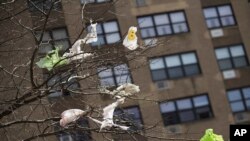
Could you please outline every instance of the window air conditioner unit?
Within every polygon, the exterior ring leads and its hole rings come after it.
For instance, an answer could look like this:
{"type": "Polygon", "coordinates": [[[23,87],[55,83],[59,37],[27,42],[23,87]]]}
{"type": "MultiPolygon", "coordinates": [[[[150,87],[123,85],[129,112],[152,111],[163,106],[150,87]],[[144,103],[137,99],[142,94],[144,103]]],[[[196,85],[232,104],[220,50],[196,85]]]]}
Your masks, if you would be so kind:
{"type": "Polygon", "coordinates": [[[216,38],[224,36],[224,33],[222,29],[221,28],[219,29],[214,29],[210,30],[210,33],[212,38],[216,38]]]}
{"type": "Polygon", "coordinates": [[[171,133],[181,133],[182,131],[180,126],[176,125],[172,126],[167,127],[168,132],[171,133]]]}
{"type": "Polygon", "coordinates": [[[228,70],[221,72],[223,73],[223,77],[225,80],[230,79],[236,78],[236,74],[235,70],[228,70]]]}
{"type": "Polygon", "coordinates": [[[250,122],[250,115],[247,115],[247,113],[239,113],[234,116],[235,118],[235,123],[239,123],[250,122]]]}
{"type": "Polygon", "coordinates": [[[156,85],[157,90],[163,90],[168,89],[168,86],[167,81],[157,81],[159,82],[155,82],[155,87],[156,85]]]}

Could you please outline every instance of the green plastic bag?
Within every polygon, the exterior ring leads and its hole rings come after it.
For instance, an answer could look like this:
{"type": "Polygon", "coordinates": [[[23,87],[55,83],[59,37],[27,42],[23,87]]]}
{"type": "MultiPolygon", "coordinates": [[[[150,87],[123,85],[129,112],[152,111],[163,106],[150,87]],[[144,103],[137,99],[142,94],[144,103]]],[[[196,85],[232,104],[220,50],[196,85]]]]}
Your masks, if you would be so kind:
{"type": "Polygon", "coordinates": [[[40,59],[36,64],[37,64],[39,68],[45,68],[49,71],[53,69],[55,67],[67,64],[68,62],[64,57],[60,57],[59,54],[60,47],[56,47],[56,49],[49,52],[48,53],[45,57],[40,59]]]}
{"type": "Polygon", "coordinates": [[[207,129],[204,136],[199,140],[202,141],[224,141],[222,135],[218,135],[213,133],[213,129],[207,129]]]}

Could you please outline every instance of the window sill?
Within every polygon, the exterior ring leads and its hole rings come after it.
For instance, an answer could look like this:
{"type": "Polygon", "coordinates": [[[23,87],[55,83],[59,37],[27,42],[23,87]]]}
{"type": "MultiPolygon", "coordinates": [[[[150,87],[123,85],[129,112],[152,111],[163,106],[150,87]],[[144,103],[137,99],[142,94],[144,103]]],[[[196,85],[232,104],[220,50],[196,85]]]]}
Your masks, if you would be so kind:
{"type": "Polygon", "coordinates": [[[177,81],[185,79],[193,79],[204,76],[201,74],[195,74],[197,75],[187,76],[181,77],[169,79],[158,80],[156,81],[153,80],[152,82],[155,83],[163,81],[177,81]]]}
{"type": "Polygon", "coordinates": [[[148,6],[147,4],[138,5],[136,4],[135,8],[149,7],[148,6]]]}
{"type": "Polygon", "coordinates": [[[166,127],[173,126],[171,127],[176,126],[182,126],[188,124],[195,124],[193,123],[198,124],[203,124],[198,122],[200,122],[209,121],[214,119],[216,117],[212,116],[211,117],[203,119],[199,119],[190,121],[182,122],[174,124],[164,125],[166,127]]]}
{"type": "Polygon", "coordinates": [[[250,66],[245,66],[243,67],[235,68],[223,70],[221,70],[221,74],[225,82],[227,80],[238,79],[242,78],[242,75],[241,74],[249,73],[250,69],[250,66]]]}
{"type": "Polygon", "coordinates": [[[187,33],[191,33],[189,29],[187,32],[183,32],[171,34],[157,36],[151,37],[142,38],[142,40],[153,39],[157,39],[165,37],[165,38],[168,37],[179,36],[183,36],[189,34],[187,33]]]}

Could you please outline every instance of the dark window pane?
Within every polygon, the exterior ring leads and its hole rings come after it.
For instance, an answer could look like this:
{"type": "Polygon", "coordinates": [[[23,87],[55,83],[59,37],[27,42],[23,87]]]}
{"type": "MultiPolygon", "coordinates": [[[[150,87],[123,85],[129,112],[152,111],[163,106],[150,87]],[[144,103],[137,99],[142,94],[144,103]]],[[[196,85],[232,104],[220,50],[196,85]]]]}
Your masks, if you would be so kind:
{"type": "Polygon", "coordinates": [[[232,62],[228,59],[224,59],[226,60],[220,60],[218,61],[220,69],[223,70],[227,69],[231,69],[233,66],[232,67],[232,62]]]}
{"type": "Polygon", "coordinates": [[[197,64],[193,64],[193,65],[184,66],[185,74],[186,76],[190,76],[195,75],[200,73],[200,72],[199,68],[197,64]]]}
{"type": "Polygon", "coordinates": [[[169,125],[179,123],[178,116],[176,112],[171,112],[173,113],[164,113],[162,114],[164,122],[164,125],[169,125]]]}
{"type": "Polygon", "coordinates": [[[245,99],[250,99],[250,87],[245,87],[247,88],[243,88],[242,91],[245,99]]]}
{"type": "Polygon", "coordinates": [[[233,16],[225,16],[227,17],[222,17],[221,20],[223,26],[226,26],[235,25],[235,22],[233,16]]]}
{"type": "Polygon", "coordinates": [[[208,28],[211,28],[220,27],[220,23],[218,18],[214,18],[210,19],[207,19],[206,22],[208,28]]]}
{"type": "Polygon", "coordinates": [[[100,80],[101,86],[110,87],[111,86],[115,86],[114,78],[113,77],[109,77],[107,78],[101,78],[100,80]]]}
{"type": "Polygon", "coordinates": [[[123,111],[127,113],[134,119],[140,119],[140,115],[139,108],[138,107],[134,107],[132,108],[128,108],[123,111]]]}
{"type": "Polygon", "coordinates": [[[47,43],[42,43],[41,45],[40,43],[39,53],[47,53],[53,49],[51,48],[53,48],[51,44],[47,43]]]}
{"type": "Polygon", "coordinates": [[[233,61],[236,68],[238,67],[242,67],[247,66],[247,62],[245,57],[244,56],[242,57],[233,58],[233,61]]]}
{"type": "Polygon", "coordinates": [[[250,110],[250,99],[249,99],[245,101],[246,103],[247,109],[250,110]]]}
{"type": "Polygon", "coordinates": [[[53,39],[56,40],[64,39],[68,37],[67,34],[66,29],[62,28],[60,29],[56,29],[52,31],[53,39]]]}
{"type": "Polygon", "coordinates": [[[183,77],[184,76],[183,71],[181,67],[176,67],[174,68],[168,68],[169,79],[170,78],[176,78],[183,77]]]}
{"type": "Polygon", "coordinates": [[[212,115],[211,111],[209,107],[200,107],[202,108],[197,108],[196,111],[196,115],[198,119],[203,119],[211,117],[212,115]]]}
{"type": "Polygon", "coordinates": [[[142,127],[142,122],[140,112],[138,107],[134,107],[130,108],[126,108],[122,110],[123,109],[115,110],[115,115],[116,115],[114,119],[115,123],[119,124],[124,125],[130,126],[130,129],[135,130],[137,130],[142,129],[143,125],[142,127]]]}
{"type": "Polygon", "coordinates": [[[86,133],[78,131],[78,132],[75,133],[71,135],[73,139],[73,141],[91,141],[91,137],[90,137],[89,133],[86,133]]]}
{"type": "Polygon", "coordinates": [[[180,121],[182,122],[191,121],[195,119],[194,112],[191,110],[187,110],[189,111],[183,111],[179,112],[180,121]]]}
{"type": "Polygon", "coordinates": [[[69,48],[70,44],[68,40],[61,40],[57,41],[54,41],[55,46],[61,46],[61,50],[64,51],[68,48],[69,48]]]}
{"type": "Polygon", "coordinates": [[[160,69],[162,70],[156,70],[152,71],[152,76],[154,81],[161,80],[163,80],[167,78],[166,74],[164,69],[160,69]]]}

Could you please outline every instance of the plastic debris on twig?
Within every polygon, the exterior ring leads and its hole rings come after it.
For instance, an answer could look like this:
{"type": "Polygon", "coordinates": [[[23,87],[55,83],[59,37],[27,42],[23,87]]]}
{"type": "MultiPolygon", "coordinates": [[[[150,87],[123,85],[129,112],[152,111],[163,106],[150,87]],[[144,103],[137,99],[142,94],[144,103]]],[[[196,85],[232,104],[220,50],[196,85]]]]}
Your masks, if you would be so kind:
{"type": "Polygon", "coordinates": [[[74,46],[78,48],[71,48],[69,53],[64,53],[63,57],[68,58],[69,61],[84,59],[90,57],[94,55],[91,53],[85,53],[82,51],[81,50],[80,44],[79,46],[74,46]]]}
{"type": "Polygon", "coordinates": [[[131,26],[128,31],[128,33],[123,41],[123,45],[129,49],[130,50],[134,50],[138,48],[137,39],[138,41],[137,35],[136,37],[137,27],[131,26]]]}
{"type": "Polygon", "coordinates": [[[116,102],[113,103],[103,108],[103,121],[100,121],[91,117],[89,117],[90,119],[98,124],[101,124],[100,128],[100,132],[103,128],[105,128],[117,127],[123,130],[128,130],[129,128],[130,127],[120,125],[114,124],[113,119],[114,111],[117,106],[124,103],[125,98],[119,98],[121,99],[117,99],[116,102]]]}
{"type": "Polygon", "coordinates": [[[112,95],[113,97],[118,98],[131,96],[135,94],[140,92],[139,86],[138,86],[134,84],[128,83],[126,83],[113,90],[114,91],[110,91],[106,89],[105,88],[100,90],[100,92],[101,92],[112,95]]]}
{"type": "Polygon", "coordinates": [[[87,34],[83,40],[84,40],[84,43],[88,44],[91,43],[99,41],[98,40],[97,31],[96,27],[97,29],[97,23],[94,23],[93,25],[92,20],[90,20],[91,26],[90,24],[90,28],[91,28],[89,33],[87,34]]]}
{"type": "Polygon", "coordinates": [[[71,49],[68,49],[71,51],[68,53],[66,53],[62,56],[69,58],[70,61],[75,60],[83,59],[94,55],[90,53],[85,53],[82,51],[81,50],[81,45],[83,44],[87,44],[95,42],[97,42],[98,39],[97,34],[96,28],[97,24],[98,23],[93,24],[91,20],[90,22],[91,22],[90,28],[91,28],[89,33],[88,33],[84,39],[80,39],[76,41],[73,45],[71,49]]]}
{"type": "Polygon", "coordinates": [[[45,57],[40,59],[36,64],[37,64],[39,68],[45,68],[49,71],[53,69],[53,67],[64,65],[68,63],[68,62],[64,57],[60,57],[59,54],[60,47],[56,47],[56,49],[49,52],[48,53],[45,57]]]}
{"type": "Polygon", "coordinates": [[[205,135],[199,140],[202,141],[224,141],[222,135],[218,135],[214,133],[213,134],[213,129],[208,129],[205,131],[205,135]]]}
{"type": "Polygon", "coordinates": [[[79,109],[71,109],[64,111],[61,115],[60,126],[64,127],[73,122],[77,121],[80,117],[84,116],[87,112],[79,109]]]}

